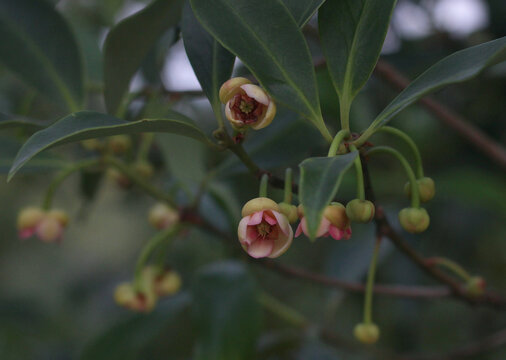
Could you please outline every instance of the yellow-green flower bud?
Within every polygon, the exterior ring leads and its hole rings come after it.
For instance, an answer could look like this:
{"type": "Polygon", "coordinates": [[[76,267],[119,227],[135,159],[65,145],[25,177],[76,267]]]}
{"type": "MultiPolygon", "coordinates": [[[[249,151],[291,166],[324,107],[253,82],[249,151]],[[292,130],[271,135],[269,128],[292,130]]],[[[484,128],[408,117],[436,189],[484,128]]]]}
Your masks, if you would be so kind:
{"type": "Polygon", "coordinates": [[[483,295],[485,291],[486,286],[486,282],[482,277],[478,276],[472,276],[468,281],[466,285],[466,290],[469,295],[478,297],[483,295]]]}
{"type": "Polygon", "coordinates": [[[132,169],[139,175],[144,178],[148,178],[147,179],[151,178],[154,174],[154,169],[152,165],[148,162],[144,161],[138,161],[132,165],[132,169]]]}
{"type": "Polygon", "coordinates": [[[180,218],[178,211],[175,210],[166,204],[162,203],[158,203],[151,209],[148,216],[148,220],[151,225],[155,228],[159,230],[168,228],[178,222],[180,218]]]}
{"type": "Polygon", "coordinates": [[[378,340],[380,335],[380,331],[377,325],[370,323],[371,324],[361,323],[355,326],[354,331],[354,335],[356,339],[365,344],[375,344],[378,340]]]}
{"type": "Polygon", "coordinates": [[[420,233],[426,230],[430,223],[430,218],[426,210],[422,208],[405,208],[400,211],[398,216],[401,226],[407,231],[411,233],[420,233]]]}
{"type": "Polygon", "coordinates": [[[294,205],[282,202],[278,204],[281,212],[282,213],[286,216],[290,223],[295,223],[298,219],[298,214],[297,207],[294,205]]]}
{"type": "Polygon", "coordinates": [[[330,223],[340,229],[345,229],[349,227],[350,220],[346,212],[346,208],[341,203],[333,202],[324,209],[323,216],[330,221],[330,223]]]}
{"type": "MultiPolygon", "coordinates": [[[[435,195],[435,184],[433,180],[429,177],[424,177],[417,180],[417,183],[421,202],[427,202],[431,200],[435,195]]],[[[404,191],[408,197],[411,197],[411,186],[410,182],[407,182],[404,187],[404,191]]]]}
{"type": "Polygon", "coordinates": [[[127,135],[116,135],[110,137],[107,142],[107,146],[109,150],[113,153],[118,155],[123,154],[130,149],[131,145],[131,138],[127,135]]]}
{"type": "Polygon", "coordinates": [[[354,222],[361,223],[367,223],[371,221],[374,217],[375,213],[375,208],[374,204],[370,201],[366,200],[354,199],[349,202],[346,206],[346,213],[349,219],[354,222]]]}

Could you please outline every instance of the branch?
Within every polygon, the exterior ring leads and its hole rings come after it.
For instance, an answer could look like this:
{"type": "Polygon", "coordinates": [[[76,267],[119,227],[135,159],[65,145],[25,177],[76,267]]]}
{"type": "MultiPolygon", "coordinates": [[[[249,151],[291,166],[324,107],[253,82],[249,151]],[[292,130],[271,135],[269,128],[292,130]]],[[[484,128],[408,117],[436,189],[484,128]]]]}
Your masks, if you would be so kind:
{"type": "MultiPolygon", "coordinates": [[[[487,135],[481,130],[472,124],[449,108],[430,97],[421,98],[419,102],[434,115],[447,125],[452,128],[465,139],[483,153],[498,164],[501,168],[506,169],[506,149],[487,135]]],[[[405,89],[409,84],[409,80],[391,65],[384,61],[379,60],[375,69],[375,74],[399,90],[405,89]]]]}

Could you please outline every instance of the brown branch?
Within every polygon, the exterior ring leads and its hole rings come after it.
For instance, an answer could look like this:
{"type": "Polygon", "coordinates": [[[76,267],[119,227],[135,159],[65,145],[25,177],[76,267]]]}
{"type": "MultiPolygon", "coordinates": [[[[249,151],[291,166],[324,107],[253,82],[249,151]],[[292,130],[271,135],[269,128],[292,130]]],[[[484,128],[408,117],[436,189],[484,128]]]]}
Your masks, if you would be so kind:
{"type": "MultiPolygon", "coordinates": [[[[461,116],[449,108],[430,97],[420,98],[420,103],[428,110],[445,124],[450,127],[478,149],[504,169],[506,169],[506,151],[505,147],[495,141],[477,127],[473,125],[461,116]]],[[[405,89],[409,84],[409,80],[391,65],[384,61],[380,60],[377,64],[375,70],[375,74],[399,90],[405,89]]]]}

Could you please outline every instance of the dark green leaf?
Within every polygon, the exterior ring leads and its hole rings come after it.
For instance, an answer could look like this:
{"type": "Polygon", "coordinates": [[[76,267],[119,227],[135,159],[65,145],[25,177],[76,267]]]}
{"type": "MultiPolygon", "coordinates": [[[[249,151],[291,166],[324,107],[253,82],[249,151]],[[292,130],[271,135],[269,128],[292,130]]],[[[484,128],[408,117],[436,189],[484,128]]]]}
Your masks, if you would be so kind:
{"type": "Polygon", "coordinates": [[[210,265],[198,275],[193,291],[194,295],[193,314],[197,335],[196,360],[214,360],[237,359],[246,360],[255,358],[254,350],[256,341],[260,331],[261,321],[261,310],[258,301],[254,282],[242,264],[235,262],[227,262],[210,265]]]}
{"type": "Polygon", "coordinates": [[[39,128],[44,127],[50,124],[50,122],[36,119],[32,119],[16,115],[11,115],[5,114],[0,112],[0,129],[11,128],[15,127],[32,128],[39,128]]]}
{"type": "Polygon", "coordinates": [[[296,111],[314,123],[327,138],[332,139],[324,125],[321,114],[315,77],[312,61],[306,42],[297,24],[284,4],[280,0],[262,1],[238,0],[191,0],[194,13],[206,29],[228,49],[238,56],[251,71],[263,86],[275,99],[296,111]]]}
{"type": "Polygon", "coordinates": [[[68,25],[60,14],[47,1],[33,0],[1,0],[0,5],[0,61],[27,83],[52,100],[67,107],[72,111],[77,111],[81,107],[84,95],[82,61],[76,42],[68,25]]]}
{"type": "Polygon", "coordinates": [[[195,17],[188,1],[183,8],[182,27],[182,32],[185,49],[190,62],[199,81],[215,112],[221,112],[219,96],[218,95],[220,86],[230,78],[234,66],[235,56],[223,47],[203,28],[195,17]]]}
{"type": "Polygon", "coordinates": [[[187,308],[190,303],[190,297],[186,294],[181,294],[166,301],[152,313],[148,315],[143,314],[134,316],[127,320],[117,324],[86,346],[80,358],[82,360],[134,360],[142,358],[141,351],[148,345],[155,340],[172,321],[178,320],[178,316],[187,308]]]}
{"type": "Polygon", "coordinates": [[[341,101],[344,106],[349,106],[352,100],[371,75],[379,56],[386,34],[392,11],[397,0],[327,0],[318,12],[319,30],[328,68],[341,101]]]}
{"type": "Polygon", "coordinates": [[[333,157],[318,157],[306,159],[299,165],[300,169],[299,197],[304,209],[305,215],[310,236],[313,240],[319,226],[324,208],[334,199],[340,184],[343,175],[353,163],[357,155],[356,151],[347,154],[333,157]]]}
{"type": "Polygon", "coordinates": [[[374,130],[385,124],[395,115],[409,105],[425,95],[447,85],[464,81],[474,77],[488,67],[497,64],[506,60],[506,36],[498,39],[465,49],[457,52],[441,60],[427,70],[418,77],[391,102],[378,116],[374,122],[374,130]]]}
{"type": "Polygon", "coordinates": [[[283,0],[284,3],[289,10],[299,26],[300,27],[304,26],[308,22],[318,9],[326,0],[283,0]]]}
{"type": "Polygon", "coordinates": [[[166,132],[186,136],[206,143],[211,144],[203,132],[197,127],[193,123],[190,119],[179,113],[171,111],[167,111],[168,119],[147,119],[129,122],[104,114],[94,112],[84,111],[66,116],[47,128],[36,133],[31,137],[28,140],[20,150],[13,164],[9,176],[9,180],[28,161],[34,156],[42,151],[58,145],[79,141],[92,138],[124,134],[147,132],[166,132]]]}
{"type": "Polygon", "coordinates": [[[106,105],[109,113],[114,114],[118,109],[132,77],[139,68],[146,56],[163,32],[176,24],[180,18],[183,0],[154,0],[149,6],[117,24],[110,32],[105,42],[104,49],[104,92],[106,105]]]}

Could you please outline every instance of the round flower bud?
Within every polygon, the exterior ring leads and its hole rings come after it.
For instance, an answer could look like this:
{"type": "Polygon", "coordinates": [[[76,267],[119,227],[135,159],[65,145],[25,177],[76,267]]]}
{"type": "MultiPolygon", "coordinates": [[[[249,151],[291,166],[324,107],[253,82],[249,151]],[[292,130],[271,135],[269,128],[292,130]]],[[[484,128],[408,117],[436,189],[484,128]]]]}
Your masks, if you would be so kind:
{"type": "Polygon", "coordinates": [[[428,214],[426,210],[422,208],[405,208],[400,211],[398,216],[401,226],[407,231],[411,233],[420,233],[426,230],[430,223],[430,219],[428,214]]]}
{"type": "Polygon", "coordinates": [[[101,141],[98,139],[87,139],[80,142],[83,147],[84,148],[89,151],[99,151],[103,149],[103,145],[101,141]]]}
{"type": "Polygon", "coordinates": [[[330,221],[330,223],[340,229],[345,229],[349,227],[350,220],[346,213],[346,208],[341,203],[333,202],[324,209],[323,216],[330,221]]]}
{"type": "MultiPolygon", "coordinates": [[[[417,179],[417,183],[421,202],[427,202],[431,200],[435,195],[435,184],[433,180],[429,177],[422,177],[424,178],[417,179]]],[[[404,187],[404,191],[408,197],[411,197],[411,183],[407,182],[404,187]]]]}
{"type": "Polygon", "coordinates": [[[27,207],[18,214],[17,223],[18,234],[21,239],[27,238],[33,235],[38,224],[41,222],[45,215],[44,211],[42,209],[35,207],[27,207]]]}
{"type": "Polygon", "coordinates": [[[129,283],[122,283],[116,287],[114,294],[114,299],[117,304],[128,309],[141,312],[149,312],[154,309],[157,299],[155,294],[147,292],[141,291],[135,291],[133,285],[129,283]]]}
{"type": "Polygon", "coordinates": [[[47,217],[53,218],[59,222],[62,227],[66,227],[68,225],[69,219],[69,218],[65,211],[57,209],[52,209],[47,213],[47,217]]]}
{"type": "Polygon", "coordinates": [[[472,276],[468,281],[466,285],[466,290],[469,295],[478,297],[483,295],[485,291],[486,286],[486,282],[482,277],[478,276],[472,276]]]}
{"type": "Polygon", "coordinates": [[[62,239],[63,231],[64,226],[60,222],[56,217],[44,216],[44,217],[37,226],[35,230],[35,233],[40,240],[47,243],[58,242],[62,239]]]}
{"type": "Polygon", "coordinates": [[[298,219],[298,214],[297,207],[294,205],[283,202],[278,204],[279,208],[280,208],[280,212],[286,216],[290,223],[295,223],[298,219]]]}
{"type": "Polygon", "coordinates": [[[361,223],[367,223],[371,221],[374,217],[375,213],[375,208],[374,204],[370,201],[366,200],[355,199],[351,201],[346,205],[346,213],[349,219],[354,222],[361,223]]]}
{"type": "Polygon", "coordinates": [[[232,78],[225,82],[221,87],[219,91],[219,96],[221,103],[225,104],[237,94],[241,91],[240,89],[240,85],[251,84],[251,81],[243,77],[235,77],[237,78],[232,78]]]}
{"type": "Polygon", "coordinates": [[[356,339],[365,344],[375,344],[378,340],[380,335],[380,331],[377,325],[370,323],[371,324],[361,323],[355,326],[354,331],[354,335],[356,339]]]}
{"type": "Polygon", "coordinates": [[[250,84],[245,84],[238,87],[235,91],[233,96],[227,102],[225,106],[225,114],[231,125],[234,129],[241,132],[250,127],[256,130],[262,129],[270,124],[274,118],[276,113],[276,105],[263,89],[256,85],[250,84]]]}
{"type": "Polygon", "coordinates": [[[176,294],[180,290],[182,282],[180,275],[177,272],[169,270],[164,271],[155,278],[155,290],[158,296],[164,296],[176,294]]]}
{"type": "Polygon", "coordinates": [[[158,203],[151,209],[148,216],[148,220],[151,225],[156,229],[160,230],[168,228],[173,225],[179,221],[179,213],[175,210],[166,204],[162,203],[158,203]]]}
{"type": "Polygon", "coordinates": [[[242,217],[248,216],[256,212],[264,210],[273,210],[277,212],[281,212],[281,211],[277,203],[270,199],[265,197],[259,197],[249,201],[243,206],[242,211],[242,217]]]}
{"type": "Polygon", "coordinates": [[[106,174],[107,178],[112,180],[113,181],[119,186],[124,189],[125,189],[129,188],[132,184],[129,178],[121,172],[114,168],[108,168],[106,174]]]}
{"type": "Polygon", "coordinates": [[[154,174],[154,170],[153,166],[149,163],[144,161],[139,161],[135,163],[134,163],[132,167],[133,170],[139,175],[144,178],[151,178],[154,174]]]}
{"type": "Polygon", "coordinates": [[[107,142],[107,146],[109,150],[113,153],[117,155],[123,154],[130,149],[131,145],[131,138],[127,135],[117,135],[109,137],[109,138],[107,142]]]}

